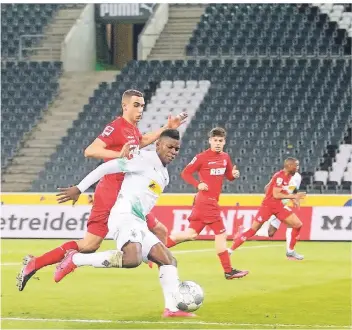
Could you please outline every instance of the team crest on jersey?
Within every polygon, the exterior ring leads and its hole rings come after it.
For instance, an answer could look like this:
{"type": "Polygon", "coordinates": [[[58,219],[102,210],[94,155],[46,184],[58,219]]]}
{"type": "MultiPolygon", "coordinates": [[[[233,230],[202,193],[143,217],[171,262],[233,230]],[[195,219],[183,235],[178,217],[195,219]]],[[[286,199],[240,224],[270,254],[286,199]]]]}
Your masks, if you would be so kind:
{"type": "Polygon", "coordinates": [[[153,192],[154,194],[158,195],[158,196],[162,194],[163,189],[162,188],[156,181],[152,180],[151,181],[148,186],[149,190],[153,192]]]}

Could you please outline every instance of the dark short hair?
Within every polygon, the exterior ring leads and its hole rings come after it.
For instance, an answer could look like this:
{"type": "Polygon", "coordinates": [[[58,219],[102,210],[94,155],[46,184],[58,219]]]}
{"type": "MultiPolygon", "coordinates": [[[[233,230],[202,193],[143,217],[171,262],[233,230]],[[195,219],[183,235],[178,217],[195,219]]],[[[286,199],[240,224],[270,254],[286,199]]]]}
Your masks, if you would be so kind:
{"type": "Polygon", "coordinates": [[[180,134],[178,130],[174,129],[167,129],[163,131],[160,136],[160,139],[163,138],[167,137],[172,139],[179,140],[180,140],[180,134]]]}
{"type": "Polygon", "coordinates": [[[140,97],[144,97],[143,93],[137,90],[132,89],[128,89],[130,90],[127,90],[123,93],[122,98],[135,96],[140,97]]]}
{"type": "Polygon", "coordinates": [[[214,128],[210,131],[208,135],[210,137],[208,138],[215,137],[222,137],[226,138],[226,130],[220,127],[216,127],[214,128]]]}

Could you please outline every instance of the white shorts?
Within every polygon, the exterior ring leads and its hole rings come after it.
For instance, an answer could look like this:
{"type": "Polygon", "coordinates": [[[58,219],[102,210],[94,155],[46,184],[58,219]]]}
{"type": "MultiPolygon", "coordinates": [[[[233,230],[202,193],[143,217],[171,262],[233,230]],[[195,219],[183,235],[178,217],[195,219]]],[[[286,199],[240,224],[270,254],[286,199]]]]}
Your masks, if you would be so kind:
{"type": "Polygon", "coordinates": [[[278,229],[280,227],[281,221],[279,220],[273,215],[273,217],[272,215],[268,222],[275,228],[278,229]]]}
{"type": "Polygon", "coordinates": [[[127,242],[140,243],[142,247],[142,257],[144,262],[147,262],[149,253],[152,247],[161,242],[153,233],[149,231],[146,222],[129,213],[117,213],[111,212],[109,218],[108,224],[109,230],[113,235],[118,250],[122,251],[122,248],[127,242]]]}

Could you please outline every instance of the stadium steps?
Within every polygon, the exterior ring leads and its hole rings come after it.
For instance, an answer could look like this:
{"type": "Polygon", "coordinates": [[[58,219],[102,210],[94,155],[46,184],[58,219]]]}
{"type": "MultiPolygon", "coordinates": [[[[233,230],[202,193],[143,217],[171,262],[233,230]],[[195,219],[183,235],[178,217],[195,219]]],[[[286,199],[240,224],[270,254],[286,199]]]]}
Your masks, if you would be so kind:
{"type": "Polygon", "coordinates": [[[196,27],[207,5],[199,4],[178,4],[169,6],[169,19],[158,39],[147,60],[153,60],[155,59],[164,60],[185,59],[185,48],[191,38],[193,31],[196,27]]]}
{"type": "Polygon", "coordinates": [[[40,122],[32,131],[14,158],[11,165],[6,170],[2,178],[2,191],[29,191],[32,182],[37,176],[56,149],[56,146],[61,143],[61,139],[66,135],[68,129],[72,127],[73,123],[78,117],[79,113],[83,110],[83,106],[88,103],[89,98],[93,95],[94,91],[101,82],[110,82],[114,81],[118,72],[116,71],[93,71],[95,72],[83,73],[79,72],[71,73],[65,73],[59,80],[59,94],[53,103],[52,103],[40,122]]]}
{"type": "Polygon", "coordinates": [[[80,5],[77,5],[73,8],[64,8],[59,10],[56,14],[52,21],[46,28],[44,32],[45,37],[43,39],[39,47],[43,47],[43,49],[37,51],[31,58],[32,61],[41,61],[60,60],[61,56],[61,44],[64,40],[71,28],[79,17],[81,13],[85,6],[84,4],[80,5]]]}

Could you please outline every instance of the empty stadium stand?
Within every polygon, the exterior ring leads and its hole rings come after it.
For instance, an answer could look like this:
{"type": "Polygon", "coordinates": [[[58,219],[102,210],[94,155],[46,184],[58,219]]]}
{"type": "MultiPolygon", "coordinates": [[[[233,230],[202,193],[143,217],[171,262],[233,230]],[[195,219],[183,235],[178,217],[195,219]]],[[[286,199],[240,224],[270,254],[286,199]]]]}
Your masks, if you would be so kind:
{"type": "Polygon", "coordinates": [[[186,49],[187,56],[202,56],[206,55],[215,56],[229,55],[234,56],[307,56],[311,55],[330,56],[336,56],[346,54],[351,55],[351,39],[346,29],[351,27],[350,16],[345,14],[341,28],[340,21],[342,10],[334,21],[329,18],[328,13],[321,12],[317,6],[290,4],[209,4],[186,49]]]}
{"type": "Polygon", "coordinates": [[[2,146],[1,151],[2,165],[2,169],[7,167],[13,156],[28,132],[33,128],[57,93],[58,85],[58,79],[61,73],[61,62],[3,62],[1,70],[2,81],[1,100],[1,130],[2,146]]]}
{"type": "MultiPolygon", "coordinates": [[[[191,81],[199,81],[206,80],[210,82],[208,91],[183,136],[183,145],[179,158],[170,167],[171,183],[167,191],[178,192],[189,192],[194,190],[179,180],[180,170],[190,161],[194,154],[207,147],[207,132],[216,125],[221,125],[228,130],[227,150],[242,171],[242,177],[235,185],[225,184],[225,192],[254,192],[261,191],[272,173],[281,167],[283,159],[288,155],[297,156],[301,161],[302,174],[311,178],[319,167],[328,145],[338,145],[343,140],[350,116],[349,100],[351,96],[351,64],[349,60],[341,59],[269,59],[205,60],[197,61],[134,61],[124,68],[123,73],[112,85],[102,84],[85,108],[75,125],[48,164],[46,172],[41,173],[40,178],[33,186],[33,190],[53,190],[56,185],[71,184],[79,179],[82,174],[87,172],[99,163],[82,157],[83,149],[102,129],[106,123],[118,113],[121,94],[126,88],[149,89],[151,84],[159,86],[163,89],[182,85],[185,94],[192,94],[191,81]],[[61,174],[59,181],[56,174],[61,174]]],[[[178,107],[172,97],[177,97],[181,105],[185,106],[183,94],[173,94],[170,89],[170,94],[165,94],[164,103],[178,107]]],[[[154,120],[157,97],[151,97],[152,102],[147,107],[145,116],[149,117],[148,110],[153,109],[150,118],[154,120]]],[[[307,185],[313,191],[321,192],[315,187],[307,185]]]]}
{"type": "MultiPolygon", "coordinates": [[[[59,6],[58,4],[28,4],[24,3],[22,4],[1,4],[1,55],[2,59],[17,59],[19,54],[19,42],[20,36],[27,35],[42,35],[45,27],[51,20],[56,11],[58,10],[59,6]]],[[[39,45],[41,38],[23,37],[23,45],[27,48],[39,45]]],[[[28,51],[23,51],[24,57],[28,55],[28,51]]]]}

